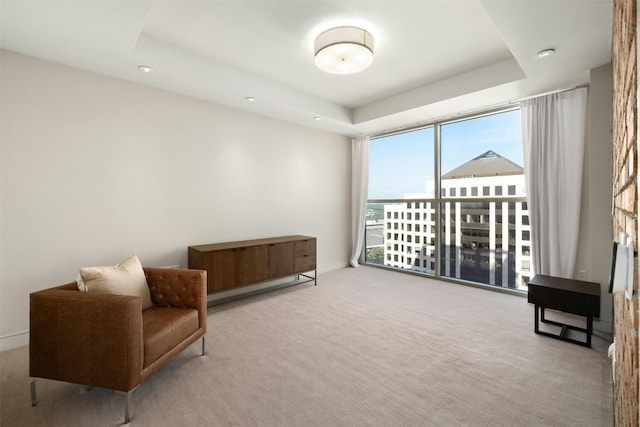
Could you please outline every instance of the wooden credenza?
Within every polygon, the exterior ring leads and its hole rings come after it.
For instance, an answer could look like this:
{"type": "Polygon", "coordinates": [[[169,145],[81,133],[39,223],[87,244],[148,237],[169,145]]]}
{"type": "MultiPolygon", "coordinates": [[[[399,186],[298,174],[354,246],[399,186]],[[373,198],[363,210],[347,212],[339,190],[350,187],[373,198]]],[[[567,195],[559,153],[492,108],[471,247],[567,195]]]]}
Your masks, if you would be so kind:
{"type": "Polygon", "coordinates": [[[301,275],[316,281],[317,274],[316,253],[316,238],[302,235],[295,235],[261,239],[190,246],[188,250],[188,262],[189,268],[207,270],[207,293],[213,293],[223,291],[283,277],[295,275],[301,275]],[[302,274],[314,271],[314,277],[302,274]]]}

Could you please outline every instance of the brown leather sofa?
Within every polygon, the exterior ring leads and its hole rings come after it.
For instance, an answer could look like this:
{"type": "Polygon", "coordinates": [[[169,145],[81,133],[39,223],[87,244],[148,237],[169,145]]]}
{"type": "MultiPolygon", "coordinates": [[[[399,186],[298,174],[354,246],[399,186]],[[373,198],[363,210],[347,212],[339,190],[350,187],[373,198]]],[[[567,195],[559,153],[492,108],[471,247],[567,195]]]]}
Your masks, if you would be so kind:
{"type": "MultiPolygon", "coordinates": [[[[144,268],[154,307],[142,311],[142,297],[86,292],[80,292],[75,282],[30,294],[30,376],[75,383],[90,387],[108,388],[126,393],[125,424],[130,420],[130,394],[145,380],[174,358],[179,353],[198,339],[202,337],[202,355],[205,350],[206,316],[207,306],[206,271],[158,268],[144,268]]],[[[37,404],[35,378],[31,384],[32,406],[37,404]]]]}

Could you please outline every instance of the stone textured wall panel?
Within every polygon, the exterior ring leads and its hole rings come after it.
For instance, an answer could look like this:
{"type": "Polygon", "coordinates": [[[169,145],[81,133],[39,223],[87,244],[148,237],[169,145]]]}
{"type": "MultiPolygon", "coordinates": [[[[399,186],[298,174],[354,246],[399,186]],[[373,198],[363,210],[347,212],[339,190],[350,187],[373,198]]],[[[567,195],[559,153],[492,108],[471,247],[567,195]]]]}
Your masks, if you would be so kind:
{"type": "MultiPolygon", "coordinates": [[[[636,36],[637,13],[635,0],[613,0],[612,66],[612,87],[613,103],[612,107],[613,193],[613,236],[616,240],[621,232],[627,233],[634,239],[636,252],[638,247],[637,221],[638,205],[637,162],[637,58],[636,36]]],[[[616,357],[614,399],[615,426],[637,426],[639,398],[638,383],[638,330],[639,324],[637,299],[627,300],[623,294],[615,294],[614,299],[614,337],[616,344],[616,357]]],[[[634,289],[638,289],[638,266],[636,257],[634,273],[634,289]]]]}

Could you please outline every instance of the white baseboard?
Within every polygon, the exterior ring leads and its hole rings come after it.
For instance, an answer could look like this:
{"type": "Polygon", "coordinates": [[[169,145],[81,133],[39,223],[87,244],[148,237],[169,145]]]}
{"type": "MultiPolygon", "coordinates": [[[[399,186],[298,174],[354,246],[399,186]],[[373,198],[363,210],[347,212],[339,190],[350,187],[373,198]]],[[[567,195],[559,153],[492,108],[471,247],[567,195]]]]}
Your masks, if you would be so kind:
{"type": "Polygon", "coordinates": [[[281,285],[292,281],[293,276],[269,281],[253,285],[244,286],[239,288],[231,289],[227,291],[217,292],[217,293],[208,295],[207,301],[210,302],[227,299],[238,296],[243,296],[243,295],[281,285]]]}
{"type": "Polygon", "coordinates": [[[29,344],[29,330],[10,334],[0,337],[0,352],[8,350],[19,347],[25,346],[29,344]]]}
{"type": "MultiPolygon", "coordinates": [[[[271,288],[276,288],[284,284],[292,283],[296,275],[286,277],[259,283],[257,284],[251,285],[212,294],[209,295],[207,301],[210,302],[215,302],[219,300],[226,300],[235,297],[247,295],[271,288]]],[[[327,265],[319,266],[317,272],[319,274],[348,267],[348,263],[335,263],[327,265]]],[[[313,274],[312,271],[307,273],[313,274]]]]}
{"type": "Polygon", "coordinates": [[[609,336],[611,336],[613,330],[612,326],[612,322],[610,320],[594,319],[593,324],[594,331],[596,331],[603,332],[609,336]]]}
{"type": "Polygon", "coordinates": [[[324,273],[340,269],[345,268],[349,266],[349,262],[340,262],[338,263],[326,264],[318,267],[318,273],[324,273]]]}

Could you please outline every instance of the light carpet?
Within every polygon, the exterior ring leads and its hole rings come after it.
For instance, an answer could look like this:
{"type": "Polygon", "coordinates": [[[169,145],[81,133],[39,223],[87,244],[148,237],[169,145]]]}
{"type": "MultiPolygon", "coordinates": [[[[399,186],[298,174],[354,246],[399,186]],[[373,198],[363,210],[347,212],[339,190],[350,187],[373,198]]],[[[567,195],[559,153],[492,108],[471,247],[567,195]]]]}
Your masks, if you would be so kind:
{"type": "MultiPolygon", "coordinates": [[[[613,426],[611,364],[605,351],[609,343],[595,335],[592,349],[533,334],[533,308],[525,298],[368,267],[343,269],[319,275],[318,286],[304,284],[209,308],[206,356],[199,357],[199,340],[136,390],[132,398],[131,425],[150,426],[613,426]]],[[[124,395],[105,389],[85,390],[77,385],[38,379],[38,407],[30,407],[27,346],[0,353],[0,425],[5,426],[112,426],[124,422],[124,395]]]]}

